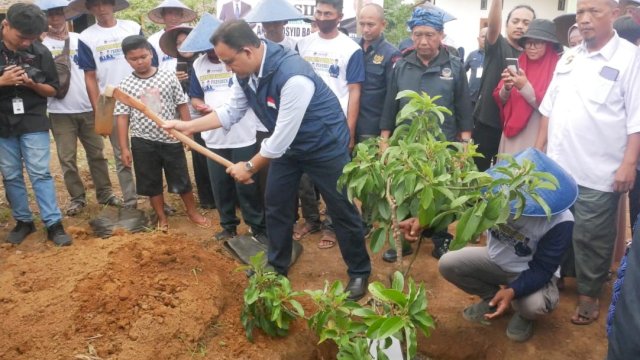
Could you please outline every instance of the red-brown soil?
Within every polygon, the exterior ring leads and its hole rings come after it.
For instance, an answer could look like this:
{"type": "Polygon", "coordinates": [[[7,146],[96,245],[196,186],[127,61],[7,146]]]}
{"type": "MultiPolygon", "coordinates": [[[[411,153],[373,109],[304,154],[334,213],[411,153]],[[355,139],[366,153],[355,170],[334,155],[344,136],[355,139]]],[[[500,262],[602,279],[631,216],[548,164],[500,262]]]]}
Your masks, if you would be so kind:
{"type": "MultiPolygon", "coordinates": [[[[94,203],[80,216],[65,219],[65,224],[75,243],[69,248],[55,248],[42,230],[34,233],[20,246],[0,244],[0,359],[302,359],[331,359],[331,348],[326,346],[320,348],[302,320],[295,323],[289,336],[283,339],[271,339],[256,331],[254,344],[246,340],[239,318],[245,281],[245,273],[233,271],[239,266],[211,236],[220,228],[202,229],[194,227],[182,213],[170,218],[170,234],[155,232],[117,235],[105,240],[93,237],[87,221],[101,210],[94,203]]],[[[425,282],[429,295],[429,311],[436,319],[437,327],[430,338],[420,338],[419,350],[423,359],[603,359],[606,353],[604,320],[611,290],[608,285],[603,295],[600,320],[590,326],[575,326],[569,322],[575,303],[575,285],[569,280],[558,309],[536,323],[534,337],[527,343],[517,344],[508,340],[504,334],[508,316],[486,326],[468,323],[461,316],[462,309],[477,299],[460,291],[441,278],[437,271],[437,261],[430,256],[432,245],[427,241],[421,248],[411,273],[415,280],[425,282]]],[[[303,238],[304,252],[289,274],[295,289],[320,289],[326,280],[348,281],[338,248],[320,250],[316,247],[318,235],[303,238]]],[[[373,280],[384,281],[395,266],[380,261],[378,253],[374,258],[373,280]]],[[[13,225],[7,203],[0,207],[0,239],[4,238],[13,225]]],[[[55,156],[52,164],[61,206],[67,197],[55,156]]],[[[87,164],[81,159],[83,176],[89,181],[87,164]]],[[[170,196],[169,202],[181,210],[179,198],[170,196]]],[[[217,212],[209,211],[207,215],[217,222],[217,212]]],[[[95,202],[90,189],[89,200],[95,202]]],[[[141,202],[142,209],[149,206],[141,202]]]]}

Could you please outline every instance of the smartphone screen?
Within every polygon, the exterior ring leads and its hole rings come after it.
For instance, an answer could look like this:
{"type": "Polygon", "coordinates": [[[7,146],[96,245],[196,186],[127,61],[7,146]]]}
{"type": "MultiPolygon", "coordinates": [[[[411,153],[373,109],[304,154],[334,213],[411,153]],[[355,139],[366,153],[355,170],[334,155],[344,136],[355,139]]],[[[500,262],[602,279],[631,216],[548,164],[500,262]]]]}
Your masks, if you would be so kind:
{"type": "Polygon", "coordinates": [[[178,62],[176,67],[176,71],[186,72],[188,71],[188,67],[186,62],[178,62]]]}
{"type": "Polygon", "coordinates": [[[516,58],[506,58],[505,61],[508,69],[512,70],[514,72],[518,72],[519,68],[518,59],[516,58]]]}

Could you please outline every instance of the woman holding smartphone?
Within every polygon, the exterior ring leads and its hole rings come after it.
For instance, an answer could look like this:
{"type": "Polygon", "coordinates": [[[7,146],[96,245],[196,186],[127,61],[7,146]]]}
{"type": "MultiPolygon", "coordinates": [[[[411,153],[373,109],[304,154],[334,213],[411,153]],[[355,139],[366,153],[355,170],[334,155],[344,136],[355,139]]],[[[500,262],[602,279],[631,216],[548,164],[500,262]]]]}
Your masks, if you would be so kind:
{"type": "Polygon", "coordinates": [[[554,23],[548,20],[536,19],[531,22],[527,31],[518,42],[525,50],[517,59],[506,59],[507,66],[502,73],[502,79],[498,84],[493,93],[494,98],[499,108],[503,127],[502,136],[498,152],[514,154],[534,145],[538,132],[541,115],[537,109],[542,100],[551,81],[562,48],[557,37],[554,23]]]}

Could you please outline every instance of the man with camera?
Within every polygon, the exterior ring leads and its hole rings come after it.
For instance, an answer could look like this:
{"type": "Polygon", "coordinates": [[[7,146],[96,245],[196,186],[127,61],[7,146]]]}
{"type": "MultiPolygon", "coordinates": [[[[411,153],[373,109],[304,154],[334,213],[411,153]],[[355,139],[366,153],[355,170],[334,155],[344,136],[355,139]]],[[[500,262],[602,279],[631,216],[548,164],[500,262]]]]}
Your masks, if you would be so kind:
{"type": "Polygon", "coordinates": [[[49,169],[50,156],[49,121],[46,116],[47,98],[54,95],[58,86],[58,79],[52,56],[48,49],[37,41],[39,37],[47,28],[47,20],[43,12],[35,5],[31,4],[18,3],[11,6],[2,22],[0,46],[0,68],[3,72],[0,76],[0,170],[3,176],[6,194],[11,206],[13,216],[17,222],[16,226],[9,234],[7,241],[14,244],[20,244],[35,228],[23,176],[23,165],[29,176],[40,212],[40,216],[47,228],[47,237],[59,246],[71,245],[71,239],[64,231],[61,220],[62,216],[57,204],[54,184],[49,169]]]}

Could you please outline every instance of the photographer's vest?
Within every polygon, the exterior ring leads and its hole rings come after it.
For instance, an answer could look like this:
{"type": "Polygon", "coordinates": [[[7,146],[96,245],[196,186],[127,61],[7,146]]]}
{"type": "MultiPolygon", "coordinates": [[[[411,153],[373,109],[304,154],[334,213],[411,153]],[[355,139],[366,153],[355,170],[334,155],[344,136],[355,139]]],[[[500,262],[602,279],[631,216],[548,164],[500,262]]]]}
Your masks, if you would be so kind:
{"type": "Polygon", "coordinates": [[[266,46],[265,58],[261,77],[255,93],[248,84],[249,78],[237,79],[251,107],[260,120],[271,133],[275,130],[281,100],[280,96],[282,88],[291,77],[301,75],[310,79],[315,84],[315,91],[306,111],[297,134],[284,156],[293,157],[303,160],[328,160],[344,154],[348,151],[349,135],[346,119],[337,98],[320,77],[313,70],[309,64],[293,51],[264,39],[266,46]]]}

